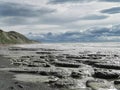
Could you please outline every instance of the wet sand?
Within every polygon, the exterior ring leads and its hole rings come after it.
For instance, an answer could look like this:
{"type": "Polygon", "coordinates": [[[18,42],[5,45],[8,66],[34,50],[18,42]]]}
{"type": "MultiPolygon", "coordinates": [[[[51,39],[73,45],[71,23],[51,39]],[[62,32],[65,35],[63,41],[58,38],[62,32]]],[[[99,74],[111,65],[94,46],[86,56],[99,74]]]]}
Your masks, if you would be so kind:
{"type": "MultiPolygon", "coordinates": [[[[14,73],[9,72],[5,71],[0,71],[0,90],[54,90],[54,89],[49,87],[46,85],[42,83],[33,83],[27,82],[17,81],[12,78],[16,78],[14,77],[14,73]]],[[[0,68],[2,68],[5,67],[3,68],[13,67],[8,59],[2,56],[0,56],[0,68]]]]}

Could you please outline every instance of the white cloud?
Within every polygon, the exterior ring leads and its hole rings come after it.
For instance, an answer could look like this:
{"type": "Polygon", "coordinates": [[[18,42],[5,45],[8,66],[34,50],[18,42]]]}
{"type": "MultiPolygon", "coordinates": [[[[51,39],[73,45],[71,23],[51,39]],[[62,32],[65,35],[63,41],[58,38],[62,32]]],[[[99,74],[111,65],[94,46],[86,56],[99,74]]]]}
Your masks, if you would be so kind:
{"type": "MultiPolygon", "coordinates": [[[[41,15],[41,13],[39,13],[34,17],[23,18],[19,17],[17,19],[14,16],[10,18],[9,16],[7,17],[1,17],[0,20],[2,20],[2,22],[0,24],[1,28],[7,31],[11,30],[15,30],[20,32],[23,33],[36,32],[36,33],[54,32],[59,33],[57,32],[75,31],[81,31],[81,32],[87,28],[97,26],[105,26],[119,23],[119,14],[114,15],[110,15],[102,13],[100,13],[101,10],[108,9],[112,7],[119,6],[119,3],[109,2],[98,2],[101,0],[93,0],[93,2],[88,2],[88,0],[85,0],[86,2],[85,3],[81,2],[77,3],[72,2],[68,3],[56,4],[49,4],[47,3],[51,0],[4,0],[0,0],[1,2],[8,3],[14,3],[21,4],[25,6],[30,5],[34,5],[30,7],[27,7],[31,9],[31,12],[33,7],[39,10],[40,9],[46,8],[52,10],[57,10],[52,12],[48,12],[45,14],[41,15]],[[108,18],[100,18],[103,16],[108,16],[108,18]],[[95,17],[96,15],[96,19],[95,17]],[[88,18],[85,18],[86,17],[88,18]],[[81,19],[82,18],[84,19],[81,19]]],[[[108,0],[104,0],[102,1],[106,1],[108,0]]],[[[77,0],[80,1],[82,1],[81,0],[77,0]]],[[[84,0],[82,0],[83,2],[84,0]]]]}

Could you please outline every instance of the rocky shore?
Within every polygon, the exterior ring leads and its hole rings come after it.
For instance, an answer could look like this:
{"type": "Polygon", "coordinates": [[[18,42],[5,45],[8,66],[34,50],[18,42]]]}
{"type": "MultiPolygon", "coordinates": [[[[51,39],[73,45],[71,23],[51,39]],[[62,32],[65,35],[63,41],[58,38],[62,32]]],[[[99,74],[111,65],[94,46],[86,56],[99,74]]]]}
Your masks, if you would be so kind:
{"type": "Polygon", "coordinates": [[[0,83],[0,88],[5,88],[0,90],[51,90],[55,89],[58,90],[120,90],[120,58],[119,54],[112,52],[110,54],[97,50],[96,51],[86,50],[66,49],[42,47],[38,48],[33,48],[18,46],[11,46],[7,48],[6,47],[6,52],[8,52],[0,56],[1,57],[0,70],[0,74],[1,78],[5,76],[6,76],[4,80],[3,79],[1,80],[2,84],[2,86],[0,83]],[[8,87],[4,87],[5,83],[8,87]],[[75,53],[73,52],[77,52],[77,54],[75,53]]]}

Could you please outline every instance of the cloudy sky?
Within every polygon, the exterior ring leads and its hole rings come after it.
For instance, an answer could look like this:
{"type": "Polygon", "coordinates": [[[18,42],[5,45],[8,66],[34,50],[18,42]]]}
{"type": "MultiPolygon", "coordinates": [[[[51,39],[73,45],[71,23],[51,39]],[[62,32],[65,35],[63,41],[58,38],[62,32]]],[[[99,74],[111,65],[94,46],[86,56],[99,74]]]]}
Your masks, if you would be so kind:
{"type": "Polygon", "coordinates": [[[109,27],[112,25],[119,24],[120,20],[120,0],[0,0],[0,28],[4,30],[9,31],[14,30],[19,32],[25,34],[29,32],[38,33],[42,33],[51,32],[55,33],[71,31],[77,31],[82,32],[88,28],[92,27],[96,27],[105,26],[109,27]]]}
{"type": "Polygon", "coordinates": [[[16,31],[21,33],[25,35],[29,38],[45,42],[80,42],[80,41],[84,42],[111,41],[120,41],[120,0],[0,0],[0,28],[6,31],[16,31]]]}

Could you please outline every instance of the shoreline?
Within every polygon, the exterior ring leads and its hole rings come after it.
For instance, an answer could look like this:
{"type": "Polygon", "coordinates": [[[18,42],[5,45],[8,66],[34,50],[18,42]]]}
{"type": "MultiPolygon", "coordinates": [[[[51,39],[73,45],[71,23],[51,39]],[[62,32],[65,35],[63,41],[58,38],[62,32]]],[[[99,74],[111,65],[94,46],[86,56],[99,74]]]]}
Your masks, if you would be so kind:
{"type": "MultiPolygon", "coordinates": [[[[47,86],[45,86],[47,85],[43,83],[39,83],[35,82],[37,83],[25,82],[17,80],[15,80],[15,75],[17,74],[10,72],[4,71],[0,71],[0,90],[56,90],[47,86]]],[[[0,58],[1,62],[5,61],[3,62],[5,63],[0,63],[0,68],[6,68],[15,67],[11,65],[10,62],[6,62],[9,61],[8,59],[2,56],[0,56],[1,60],[0,58]]]]}

